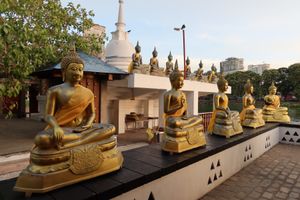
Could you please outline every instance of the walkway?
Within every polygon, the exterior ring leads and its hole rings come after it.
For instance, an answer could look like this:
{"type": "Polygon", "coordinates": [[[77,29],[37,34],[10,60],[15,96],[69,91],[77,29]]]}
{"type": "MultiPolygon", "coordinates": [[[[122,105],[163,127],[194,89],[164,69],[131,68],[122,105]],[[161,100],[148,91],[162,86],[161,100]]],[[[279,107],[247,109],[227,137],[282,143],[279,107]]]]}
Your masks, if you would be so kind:
{"type": "Polygon", "coordinates": [[[201,200],[270,200],[299,200],[300,198],[300,146],[283,144],[279,144],[264,154],[252,163],[230,178],[222,184],[204,196],[201,200]]]}

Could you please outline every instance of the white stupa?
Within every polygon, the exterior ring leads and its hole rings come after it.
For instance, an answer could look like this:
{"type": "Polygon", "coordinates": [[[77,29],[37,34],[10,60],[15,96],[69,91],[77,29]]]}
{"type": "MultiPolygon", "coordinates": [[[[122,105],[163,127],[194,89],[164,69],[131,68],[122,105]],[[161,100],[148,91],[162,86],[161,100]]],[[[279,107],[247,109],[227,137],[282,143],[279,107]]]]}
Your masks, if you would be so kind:
{"type": "Polygon", "coordinates": [[[119,7],[118,20],[116,24],[116,31],[112,32],[112,39],[111,39],[106,47],[105,52],[105,58],[107,63],[111,65],[115,66],[125,71],[128,71],[128,65],[130,64],[132,55],[135,51],[133,45],[129,42],[128,38],[128,34],[129,34],[125,29],[126,24],[124,23],[123,8],[124,0],[119,0],[119,7]]]}

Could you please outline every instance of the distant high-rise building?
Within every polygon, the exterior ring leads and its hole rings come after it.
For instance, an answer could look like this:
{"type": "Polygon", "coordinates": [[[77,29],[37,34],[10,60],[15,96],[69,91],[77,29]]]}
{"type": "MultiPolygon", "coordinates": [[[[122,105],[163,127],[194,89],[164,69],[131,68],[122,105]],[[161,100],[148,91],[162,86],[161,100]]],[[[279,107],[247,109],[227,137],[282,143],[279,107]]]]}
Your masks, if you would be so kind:
{"type": "Polygon", "coordinates": [[[251,71],[252,71],[258,74],[262,75],[263,71],[264,71],[270,68],[270,64],[258,64],[256,65],[248,65],[248,70],[251,71]]]}
{"type": "Polygon", "coordinates": [[[228,58],[224,61],[220,62],[220,71],[224,73],[225,74],[232,73],[237,71],[241,71],[244,70],[244,60],[243,58],[239,58],[232,57],[228,58]]]}

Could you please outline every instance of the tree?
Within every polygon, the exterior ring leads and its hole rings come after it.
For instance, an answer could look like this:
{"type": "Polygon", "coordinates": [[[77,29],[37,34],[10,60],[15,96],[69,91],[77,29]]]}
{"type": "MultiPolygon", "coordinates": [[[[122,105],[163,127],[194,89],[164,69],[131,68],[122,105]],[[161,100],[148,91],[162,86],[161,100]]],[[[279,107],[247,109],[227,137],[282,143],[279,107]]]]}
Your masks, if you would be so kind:
{"type": "Polygon", "coordinates": [[[288,68],[279,68],[278,71],[279,75],[278,73],[278,80],[276,80],[277,82],[278,87],[278,91],[280,92],[282,96],[286,97],[293,89],[293,85],[292,84],[290,80],[289,82],[288,68]]]}
{"type": "Polygon", "coordinates": [[[300,99],[300,77],[299,79],[300,75],[300,63],[296,63],[288,67],[288,80],[290,83],[295,96],[299,99],[300,99]]]}
{"type": "Polygon", "coordinates": [[[0,3],[0,78],[0,97],[12,97],[17,96],[22,89],[26,86],[26,80],[30,74],[36,70],[49,64],[57,62],[68,50],[71,44],[76,44],[76,47],[88,53],[93,52],[100,52],[103,42],[103,37],[97,38],[93,37],[83,38],[83,31],[89,29],[93,24],[91,17],[94,16],[92,12],[80,7],[80,5],[74,5],[70,3],[65,7],[62,6],[59,0],[2,0],[0,3]]]}
{"type": "Polygon", "coordinates": [[[255,89],[254,91],[254,95],[260,97],[261,94],[260,89],[260,85],[261,79],[260,75],[254,72],[250,71],[239,71],[231,74],[227,74],[226,77],[225,77],[231,87],[232,95],[236,97],[242,97],[244,94],[244,86],[247,80],[250,79],[255,89]]]}

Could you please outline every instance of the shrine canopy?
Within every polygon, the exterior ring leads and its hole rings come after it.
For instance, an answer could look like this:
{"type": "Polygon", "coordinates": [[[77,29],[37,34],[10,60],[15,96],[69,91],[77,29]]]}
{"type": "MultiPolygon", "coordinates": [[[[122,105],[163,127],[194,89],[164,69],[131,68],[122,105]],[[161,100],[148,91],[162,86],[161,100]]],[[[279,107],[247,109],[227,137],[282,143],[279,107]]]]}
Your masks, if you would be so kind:
{"type": "MultiPolygon", "coordinates": [[[[81,51],[77,51],[77,52],[79,56],[84,62],[84,72],[93,73],[93,74],[102,75],[114,75],[114,77],[120,75],[120,76],[125,75],[129,74],[128,73],[118,68],[113,66],[106,63],[102,60],[94,56],[90,55],[87,54],[81,51]]],[[[51,75],[54,72],[60,72],[61,68],[61,62],[56,64],[38,71],[32,74],[39,77],[47,75],[49,76],[49,71],[51,75]]]]}

